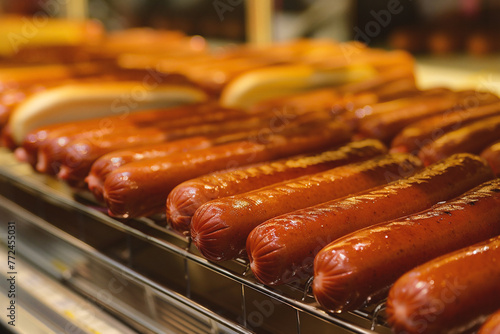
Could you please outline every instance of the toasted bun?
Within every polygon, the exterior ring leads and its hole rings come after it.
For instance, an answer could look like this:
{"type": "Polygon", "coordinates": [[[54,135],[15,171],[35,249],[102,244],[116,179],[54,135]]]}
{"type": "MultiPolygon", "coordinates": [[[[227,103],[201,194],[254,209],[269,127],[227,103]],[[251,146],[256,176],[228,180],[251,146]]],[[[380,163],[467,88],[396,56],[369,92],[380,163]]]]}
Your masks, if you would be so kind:
{"type": "Polygon", "coordinates": [[[46,90],[34,95],[18,106],[12,113],[9,123],[14,141],[20,144],[25,136],[31,131],[42,126],[57,123],[76,121],[86,119],[110,116],[116,116],[145,109],[160,108],[203,101],[207,98],[206,94],[198,89],[186,86],[172,85],[159,85],[153,88],[140,82],[104,82],[102,83],[87,83],[66,85],[46,90]]]}
{"type": "Polygon", "coordinates": [[[229,83],[222,92],[221,97],[221,104],[227,107],[237,107],[244,108],[249,107],[260,101],[287,95],[320,87],[333,86],[362,80],[377,74],[372,66],[368,65],[359,65],[328,69],[324,68],[316,68],[310,65],[283,65],[261,68],[247,72],[239,76],[229,83]]]}

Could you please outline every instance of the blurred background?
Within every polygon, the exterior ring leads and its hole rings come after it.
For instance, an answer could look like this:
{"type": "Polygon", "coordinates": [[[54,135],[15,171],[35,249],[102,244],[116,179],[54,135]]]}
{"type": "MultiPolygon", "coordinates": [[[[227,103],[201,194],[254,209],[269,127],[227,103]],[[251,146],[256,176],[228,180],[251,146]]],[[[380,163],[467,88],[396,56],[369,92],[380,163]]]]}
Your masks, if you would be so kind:
{"type": "MultiPolygon", "coordinates": [[[[491,86],[500,93],[500,6],[500,0],[285,0],[28,0],[0,0],[0,40],[0,54],[15,45],[24,43],[23,38],[12,41],[8,34],[10,27],[5,18],[12,14],[32,16],[31,24],[17,24],[18,35],[29,35],[29,31],[22,32],[37,22],[42,24],[44,17],[67,18],[74,20],[94,19],[100,28],[110,32],[119,31],[127,28],[144,27],[180,31],[187,35],[202,35],[212,48],[256,40],[255,35],[268,35],[263,40],[269,42],[283,41],[300,38],[330,38],[338,41],[357,40],[372,47],[407,50],[415,55],[417,80],[422,87],[444,84],[456,88],[467,86],[491,86]]],[[[96,29],[94,35],[100,34],[96,29]]]]}
{"type": "MultiPolygon", "coordinates": [[[[500,52],[500,0],[335,0],[275,0],[272,24],[272,37],[274,41],[305,37],[329,37],[340,41],[356,39],[372,46],[406,49],[416,54],[435,54],[464,53],[478,55],[500,52]]],[[[246,7],[244,0],[1,0],[1,11],[5,14],[16,14],[35,15],[42,12],[50,16],[80,18],[86,17],[100,20],[108,30],[114,30],[133,27],[148,27],[179,30],[191,35],[200,34],[208,39],[241,42],[246,40],[245,29],[246,7]]]]}

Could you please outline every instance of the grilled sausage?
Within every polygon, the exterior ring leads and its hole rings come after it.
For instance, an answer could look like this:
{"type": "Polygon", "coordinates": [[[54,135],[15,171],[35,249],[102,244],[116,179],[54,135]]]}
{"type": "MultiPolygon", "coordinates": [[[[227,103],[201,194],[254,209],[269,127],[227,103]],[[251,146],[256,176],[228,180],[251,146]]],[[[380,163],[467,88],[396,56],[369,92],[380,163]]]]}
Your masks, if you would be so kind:
{"type": "Polygon", "coordinates": [[[109,127],[104,125],[108,122],[104,122],[101,126],[93,120],[83,121],[71,123],[56,124],[45,126],[27,134],[23,140],[22,145],[15,149],[16,156],[23,159],[22,161],[30,164],[35,169],[38,161],[38,150],[44,143],[53,138],[61,138],[65,141],[64,136],[68,134],[79,134],[83,135],[89,131],[93,131],[97,129],[103,131],[97,133],[106,133],[112,129],[113,129],[116,124],[115,122],[108,123],[109,127]]]}
{"type": "MultiPolygon", "coordinates": [[[[264,127],[272,123],[274,127],[286,128],[316,122],[321,119],[329,120],[330,116],[324,113],[309,113],[282,124],[278,124],[284,120],[273,120],[274,116],[269,117],[255,116],[213,123],[201,124],[185,127],[174,127],[170,122],[166,124],[155,127],[140,128],[131,133],[121,131],[117,134],[113,132],[94,141],[84,140],[73,141],[63,147],[58,161],[50,160],[50,157],[59,156],[53,150],[47,153],[47,143],[39,152],[46,157],[40,157],[39,161],[49,161],[53,164],[59,162],[62,166],[57,176],[67,181],[81,182],[89,173],[92,163],[104,154],[121,149],[138,147],[144,145],[154,145],[162,142],[195,136],[211,136],[232,134],[227,138],[234,138],[239,135],[239,139],[248,138],[259,134],[264,127]]],[[[60,147],[58,141],[54,142],[56,152],[60,147]]]]}
{"type": "Polygon", "coordinates": [[[410,155],[388,155],[355,164],[346,165],[322,172],[282,182],[252,191],[211,201],[201,206],[194,215],[191,226],[191,236],[194,243],[202,254],[210,260],[217,261],[227,260],[245,255],[245,246],[249,233],[256,227],[267,220],[286,213],[345,196],[389,182],[388,175],[399,175],[410,174],[421,167],[421,162],[410,155]]]}
{"type": "MultiPolygon", "coordinates": [[[[231,109],[225,109],[213,103],[200,103],[191,105],[161,109],[156,109],[112,116],[75,122],[49,125],[40,128],[28,134],[24,139],[21,147],[22,151],[22,156],[26,157],[27,161],[35,168],[38,160],[38,148],[51,140],[59,140],[61,147],[71,140],[81,138],[100,138],[121,128],[126,128],[121,131],[131,131],[131,128],[145,127],[155,125],[159,122],[167,122],[192,117],[196,117],[200,114],[209,114],[215,110],[233,110],[231,109]]],[[[50,170],[46,170],[45,173],[50,173],[50,170]]],[[[42,166],[38,167],[43,170],[42,166]]]]}
{"type": "Polygon", "coordinates": [[[47,152],[45,147],[40,150],[38,166],[42,163],[53,166],[60,162],[60,168],[57,174],[57,177],[75,186],[83,181],[88,174],[93,162],[103,155],[116,150],[139,147],[146,145],[153,145],[162,143],[168,140],[165,131],[154,128],[142,128],[129,133],[128,132],[108,135],[94,141],[88,140],[76,140],[65,146],[61,154],[60,160],[52,160],[47,152]]]}
{"type": "MultiPolygon", "coordinates": [[[[56,134],[39,146],[38,152],[37,171],[50,174],[58,172],[58,168],[50,168],[50,166],[66,165],[66,172],[61,173],[63,178],[78,179],[86,176],[93,161],[102,155],[111,151],[128,147],[136,147],[142,142],[146,144],[155,144],[168,139],[177,139],[195,133],[197,129],[203,131],[214,128],[215,124],[225,121],[232,121],[237,124],[236,120],[242,120],[241,126],[250,123],[249,116],[241,110],[225,109],[212,105],[212,112],[202,112],[197,114],[194,112],[203,108],[190,109],[187,115],[181,116],[176,114],[184,112],[183,109],[150,112],[139,118],[135,115],[110,125],[109,120],[107,122],[108,126],[99,126],[84,132],[78,131],[72,132],[62,136],[56,134]],[[72,177],[74,161],[78,161],[81,171],[75,171],[72,177]],[[66,161],[72,162],[67,166],[66,161]]],[[[254,122],[259,120],[258,116],[253,116],[254,122]]]]}
{"type": "Polygon", "coordinates": [[[319,172],[346,164],[369,159],[387,152],[386,148],[381,142],[371,139],[352,142],[338,148],[313,155],[301,156],[274,161],[228,171],[218,172],[184,182],[172,190],[167,199],[167,220],[172,228],[184,234],[189,234],[192,216],[201,205],[211,200],[243,193],[276,183],[319,172]]]}
{"type": "Polygon", "coordinates": [[[441,99],[446,99],[454,95],[454,92],[446,88],[439,87],[427,90],[414,92],[415,93],[408,96],[404,96],[393,100],[383,101],[373,104],[368,104],[362,107],[353,109],[340,115],[339,118],[354,127],[359,127],[361,122],[366,122],[366,119],[375,118],[386,113],[389,113],[399,111],[406,114],[413,112],[414,109],[418,110],[424,108],[434,101],[441,99]]]}
{"type": "MultiPolygon", "coordinates": [[[[87,178],[88,186],[98,200],[102,201],[103,184],[108,174],[119,167],[131,162],[155,158],[165,157],[176,152],[185,152],[243,140],[254,137],[260,134],[262,130],[257,130],[244,131],[226,134],[222,134],[218,136],[199,136],[180,139],[154,145],[142,146],[114,151],[102,156],[93,163],[87,178]]],[[[283,129],[289,126],[298,126],[295,124],[288,124],[283,127],[283,129]]],[[[67,166],[62,166],[61,171],[67,168],[67,166]]],[[[121,140],[118,140],[116,144],[120,144],[121,140]]],[[[225,128],[221,126],[221,132],[225,128]]]]}
{"type": "Polygon", "coordinates": [[[190,137],[185,139],[176,140],[155,145],[140,146],[140,147],[114,151],[104,155],[98,159],[92,164],[91,169],[88,175],[85,179],[89,189],[94,195],[99,202],[103,200],[102,192],[104,182],[108,174],[119,167],[131,162],[161,157],[165,157],[173,153],[182,152],[206,148],[213,146],[214,141],[206,137],[190,137]]]}
{"type": "Polygon", "coordinates": [[[500,308],[499,310],[489,317],[480,328],[478,332],[478,334],[496,334],[500,333],[500,308]]]}
{"type": "Polygon", "coordinates": [[[314,262],[314,271],[313,292],[318,302],[327,310],[350,310],[358,308],[366,302],[375,301],[385,294],[392,283],[407,271],[436,257],[493,237],[500,234],[500,178],[486,182],[458,197],[445,203],[438,203],[429,209],[405,218],[382,223],[354,232],[333,242],[321,250],[316,256],[314,262]]]}
{"type": "Polygon", "coordinates": [[[500,177],[500,142],[497,142],[488,147],[481,153],[481,157],[482,157],[487,160],[497,177],[500,177]]]}
{"type": "Polygon", "coordinates": [[[430,117],[405,127],[393,140],[391,144],[391,152],[403,152],[417,154],[420,149],[425,145],[435,140],[443,135],[447,132],[455,130],[471,122],[491,116],[500,115],[500,103],[493,103],[493,104],[481,106],[476,106],[462,110],[453,111],[430,117]]]}
{"type": "Polygon", "coordinates": [[[398,279],[390,290],[387,302],[387,309],[388,321],[395,333],[413,333],[417,334],[432,333],[451,333],[464,332],[474,327],[490,314],[500,308],[500,236],[488,240],[439,257],[411,270],[398,279]]]}
{"type": "Polygon", "coordinates": [[[495,116],[476,121],[457,130],[449,132],[425,146],[420,150],[418,155],[426,165],[430,164],[451,155],[455,153],[464,152],[478,154],[490,144],[496,141],[500,140],[500,116],[495,116]]]}
{"type": "MultiPolygon", "coordinates": [[[[415,103],[412,107],[405,111],[399,110],[365,118],[360,121],[359,128],[359,135],[363,137],[377,138],[387,143],[405,127],[428,116],[432,116],[450,109],[464,108],[468,100],[479,94],[474,91],[462,91],[446,98],[437,97],[433,99],[429,99],[424,103],[415,103]]],[[[492,94],[487,94],[488,98],[482,93],[485,98],[479,101],[482,104],[487,104],[499,101],[498,97],[492,94]]]]}
{"type": "Polygon", "coordinates": [[[317,252],[329,243],[354,231],[381,222],[400,217],[423,210],[438,202],[452,198],[493,177],[489,168],[484,161],[474,156],[465,154],[457,155],[428,167],[412,176],[353,196],[332,201],[277,217],[268,221],[254,229],[247,240],[247,249],[251,268],[255,276],[264,284],[275,285],[306,278],[312,275],[313,259],[317,252]]]}
{"type": "Polygon", "coordinates": [[[129,163],[117,169],[108,175],[104,184],[104,199],[112,216],[133,217],[149,215],[164,211],[166,199],[170,191],[176,186],[186,180],[216,171],[284,157],[322,149],[342,144],[349,140],[351,135],[350,129],[342,123],[336,122],[331,122],[325,125],[313,125],[285,130],[280,133],[258,138],[221,145],[206,149],[183,153],[172,154],[168,157],[152,159],[129,163]]]}

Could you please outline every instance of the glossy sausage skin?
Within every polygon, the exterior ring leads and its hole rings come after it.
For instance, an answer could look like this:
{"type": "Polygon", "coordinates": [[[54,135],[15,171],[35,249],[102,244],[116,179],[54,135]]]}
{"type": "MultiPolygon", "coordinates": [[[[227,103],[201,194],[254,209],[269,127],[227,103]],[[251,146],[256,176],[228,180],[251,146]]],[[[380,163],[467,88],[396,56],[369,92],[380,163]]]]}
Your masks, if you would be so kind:
{"type": "MultiPolygon", "coordinates": [[[[50,164],[60,163],[60,168],[57,177],[71,184],[75,185],[83,182],[83,181],[90,171],[93,162],[103,155],[113,151],[128,148],[140,147],[146,145],[154,145],[165,142],[167,139],[164,131],[153,128],[143,128],[133,131],[132,134],[127,133],[115,134],[94,140],[90,139],[81,139],[70,142],[65,148],[59,161],[51,161],[50,164]]],[[[51,159],[47,157],[39,159],[39,162],[44,162],[51,159]]]]}
{"type": "Polygon", "coordinates": [[[446,112],[442,114],[427,118],[406,127],[394,138],[391,144],[391,152],[403,152],[417,154],[420,149],[427,144],[435,140],[450,131],[456,130],[462,126],[472,122],[478,120],[491,116],[500,115],[500,103],[493,103],[493,104],[482,106],[476,106],[462,110],[446,112]]]}
{"type": "MultiPolygon", "coordinates": [[[[96,119],[84,120],[76,122],[49,125],[36,130],[28,134],[24,139],[21,149],[28,162],[35,168],[38,161],[38,151],[41,146],[46,144],[49,140],[59,140],[61,147],[71,140],[79,139],[100,138],[111,133],[130,131],[136,128],[156,125],[160,122],[179,121],[211,112],[217,110],[221,111],[228,110],[232,113],[235,112],[231,109],[225,109],[213,103],[198,104],[162,109],[149,110],[96,119]]],[[[45,173],[55,173],[40,166],[38,168],[45,173]]],[[[57,158],[52,159],[57,161],[57,158]]]]}
{"type": "MultiPolygon", "coordinates": [[[[90,165],[100,156],[111,151],[128,147],[136,147],[141,141],[145,144],[155,144],[159,142],[155,138],[173,139],[185,137],[199,131],[206,131],[217,126],[222,121],[232,121],[241,126],[250,123],[249,116],[241,110],[226,109],[213,106],[212,113],[203,112],[199,114],[194,114],[198,109],[189,109],[189,114],[182,109],[163,111],[150,111],[139,117],[135,114],[123,120],[100,120],[105,126],[100,125],[83,132],[79,130],[61,136],[56,134],[39,145],[36,168],[39,172],[51,174],[58,172],[58,166],[65,166],[67,170],[62,175],[68,175],[72,173],[73,160],[78,159],[79,163],[86,171],[82,172],[77,171],[68,178],[81,180],[81,173],[85,177],[90,165]],[[66,161],[72,161],[69,166],[66,161]],[[240,122],[234,122],[237,118],[240,122]],[[78,152],[76,158],[74,152],[78,152]]],[[[254,123],[260,118],[253,116],[254,123]]]]}
{"type": "Polygon", "coordinates": [[[489,317],[480,328],[478,332],[478,334],[496,334],[500,333],[500,308],[499,310],[489,317]]]}
{"type": "Polygon", "coordinates": [[[23,141],[22,145],[16,149],[16,154],[23,158],[23,162],[27,162],[34,168],[36,168],[38,161],[38,154],[40,147],[50,140],[55,140],[61,138],[61,140],[67,142],[66,136],[73,135],[90,136],[88,132],[94,132],[97,130],[96,134],[106,134],[113,130],[121,122],[116,122],[113,120],[108,123],[107,119],[103,119],[103,123],[96,122],[96,120],[90,120],[71,123],[56,124],[45,126],[27,134],[23,141]]]}
{"type": "Polygon", "coordinates": [[[165,205],[168,194],[177,185],[189,179],[216,171],[299,154],[310,151],[320,150],[347,142],[351,136],[351,132],[344,124],[337,122],[331,122],[327,124],[304,126],[287,130],[277,134],[221,145],[206,149],[183,153],[172,154],[170,157],[152,159],[130,163],[123,166],[110,173],[107,177],[104,184],[104,199],[108,207],[109,213],[114,216],[127,217],[145,216],[157,213],[164,212],[165,205]]]}
{"type": "Polygon", "coordinates": [[[173,153],[186,152],[193,150],[208,148],[214,145],[214,141],[206,137],[189,137],[189,138],[172,141],[154,145],[141,146],[137,148],[131,148],[123,150],[119,150],[111,152],[102,156],[94,162],[88,175],[85,179],[89,189],[94,195],[99,202],[103,200],[102,192],[104,182],[108,174],[119,167],[131,162],[154,158],[165,157],[173,153]]]}
{"type": "MultiPolygon", "coordinates": [[[[172,153],[194,151],[192,150],[202,149],[232,142],[244,140],[254,137],[260,133],[260,130],[251,130],[226,134],[222,134],[218,136],[197,136],[174,140],[154,145],[142,146],[135,148],[129,148],[122,150],[117,150],[109,153],[102,156],[93,163],[86,179],[89,188],[98,200],[102,200],[103,185],[107,175],[116,169],[128,163],[136,161],[140,161],[148,159],[166,157],[172,153]]],[[[224,128],[220,127],[221,131],[224,128]]]]}
{"type": "Polygon", "coordinates": [[[435,141],[430,143],[422,148],[418,155],[426,165],[430,164],[453,154],[463,152],[478,154],[489,145],[500,140],[500,116],[495,116],[474,122],[459,129],[447,133],[435,141]]]}
{"type": "Polygon", "coordinates": [[[495,236],[500,235],[500,178],[486,182],[454,199],[444,203],[439,203],[427,210],[404,218],[378,224],[352,233],[335,241],[324,248],[315,256],[313,290],[317,301],[327,310],[351,310],[361,307],[364,303],[377,300],[383,296],[394,282],[407,271],[434,258],[495,236]]]}
{"type": "MultiPolygon", "coordinates": [[[[399,110],[369,117],[362,119],[359,125],[359,132],[361,136],[366,137],[376,138],[388,143],[405,127],[426,117],[432,116],[450,109],[463,109],[470,99],[478,94],[476,91],[464,91],[455,94],[446,98],[437,97],[433,99],[429,99],[426,103],[416,103],[403,112],[399,110]]],[[[487,98],[485,98],[479,102],[485,104],[498,102],[500,98],[490,93],[487,98]]]]}
{"type": "Polygon", "coordinates": [[[344,113],[339,116],[341,120],[346,122],[352,126],[358,128],[363,123],[372,118],[376,118],[382,115],[399,111],[405,114],[411,113],[413,109],[421,109],[438,99],[446,99],[454,95],[454,92],[446,88],[435,88],[422,91],[417,91],[407,96],[403,96],[392,100],[382,101],[372,104],[368,104],[358,108],[355,108],[344,113]]]}
{"type": "Polygon", "coordinates": [[[167,221],[173,229],[185,234],[189,234],[192,216],[201,205],[211,200],[231,196],[250,191],[276,183],[319,172],[350,163],[366,160],[386,153],[387,149],[382,143],[376,140],[369,139],[360,141],[351,142],[338,148],[313,155],[301,156],[274,161],[228,171],[218,172],[183,182],[171,191],[167,199],[167,221]]]}
{"type": "MultiPolygon", "coordinates": [[[[195,136],[213,136],[217,134],[233,138],[239,136],[241,140],[260,134],[261,128],[273,122],[274,127],[285,129],[296,126],[302,123],[316,122],[320,119],[330,120],[327,114],[315,114],[311,113],[280,125],[281,120],[273,121],[269,117],[253,116],[244,118],[224,120],[221,122],[201,124],[185,127],[177,127],[173,121],[153,127],[143,127],[130,131],[121,131],[97,138],[74,140],[61,147],[58,140],[51,142],[55,145],[45,144],[39,151],[39,162],[61,165],[58,177],[67,181],[80,182],[87,176],[93,163],[104,154],[117,150],[137,147],[145,145],[155,145],[162,142],[195,136]],[[53,152],[60,151],[59,155],[53,152]],[[58,160],[53,159],[58,156],[58,160]]],[[[224,142],[221,138],[218,142],[224,142]]]]}
{"type": "Polygon", "coordinates": [[[497,177],[500,177],[500,142],[497,142],[488,147],[481,153],[481,157],[485,159],[490,165],[494,172],[497,177]]]}
{"type": "Polygon", "coordinates": [[[412,155],[404,154],[382,156],[371,160],[339,167],[322,172],[282,182],[252,191],[207,202],[198,209],[193,217],[191,228],[191,236],[194,243],[202,254],[210,260],[217,261],[229,260],[245,255],[245,247],[248,236],[253,229],[267,220],[283,214],[362,191],[389,182],[388,175],[412,174],[415,170],[421,168],[421,162],[412,155]]]}
{"type": "Polygon", "coordinates": [[[488,240],[439,257],[411,270],[398,279],[390,290],[387,305],[388,320],[394,333],[410,333],[418,334],[431,333],[442,334],[464,332],[476,326],[487,316],[500,308],[500,236],[488,240]]]}
{"type": "Polygon", "coordinates": [[[311,276],[314,256],[327,244],[350,233],[374,224],[408,215],[426,209],[436,203],[452,198],[493,177],[491,171],[484,161],[474,156],[465,154],[455,156],[428,167],[412,176],[370,190],[353,196],[323,203],[312,207],[292,212],[267,221],[253,230],[247,241],[247,249],[253,274],[264,284],[273,285],[286,283],[292,280],[301,280],[311,276]]]}

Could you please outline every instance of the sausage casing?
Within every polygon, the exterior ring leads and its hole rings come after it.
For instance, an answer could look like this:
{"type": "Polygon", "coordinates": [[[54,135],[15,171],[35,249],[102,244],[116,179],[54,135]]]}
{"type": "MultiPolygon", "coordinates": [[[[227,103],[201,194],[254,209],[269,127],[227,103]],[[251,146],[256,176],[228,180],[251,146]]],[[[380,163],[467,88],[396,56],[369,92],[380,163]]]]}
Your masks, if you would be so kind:
{"type": "MultiPolygon", "coordinates": [[[[138,112],[121,114],[121,115],[64,123],[48,125],[31,132],[25,137],[20,148],[24,151],[23,155],[32,166],[45,173],[56,173],[58,169],[53,172],[50,168],[51,163],[37,165],[38,161],[39,148],[51,141],[56,141],[62,147],[72,140],[81,139],[95,140],[112,133],[127,131],[132,132],[133,129],[156,125],[160,122],[165,123],[176,123],[174,125],[182,124],[185,120],[189,125],[191,121],[198,120],[207,114],[209,115],[214,111],[222,112],[226,111],[234,116],[239,112],[232,109],[223,108],[213,103],[198,103],[196,104],[169,108],[148,110],[138,112]]],[[[58,161],[57,157],[48,156],[53,161],[58,161]]],[[[56,148],[55,153],[61,150],[56,148]]],[[[239,113],[244,114],[243,110],[239,113]]]]}
{"type": "Polygon", "coordinates": [[[119,150],[111,152],[102,156],[94,162],[88,175],[85,179],[89,189],[94,195],[99,202],[103,200],[102,192],[104,182],[108,174],[119,167],[131,162],[155,158],[164,157],[174,153],[183,152],[211,147],[214,141],[206,137],[189,137],[189,138],[172,141],[154,145],[141,146],[137,148],[131,148],[123,150],[119,150]]]}
{"type": "Polygon", "coordinates": [[[461,110],[446,112],[442,114],[423,119],[406,127],[392,140],[391,147],[391,152],[404,152],[417,154],[420,149],[431,141],[435,140],[443,135],[447,132],[455,130],[464,125],[483,118],[500,114],[500,103],[493,103],[493,104],[468,108],[461,110]]]}
{"type": "Polygon", "coordinates": [[[430,164],[451,155],[455,153],[464,152],[478,154],[488,146],[496,141],[500,140],[500,116],[494,116],[477,121],[464,126],[454,131],[449,132],[425,146],[420,150],[418,155],[426,165],[430,164]]]}
{"type": "Polygon", "coordinates": [[[192,216],[201,205],[211,200],[243,193],[276,183],[319,172],[346,164],[369,159],[387,152],[386,147],[379,141],[372,139],[351,142],[343,146],[314,155],[294,157],[260,164],[249,167],[239,168],[232,170],[214,173],[184,182],[172,190],[167,199],[167,220],[173,229],[185,234],[189,233],[192,216]]]}
{"type": "Polygon", "coordinates": [[[313,291],[317,301],[327,310],[351,310],[361,307],[364,303],[377,300],[383,296],[394,282],[407,271],[434,258],[456,250],[482,241],[500,234],[500,178],[486,182],[458,197],[445,203],[438,203],[429,209],[405,218],[382,223],[354,232],[333,242],[321,250],[315,257],[313,291]]]}
{"type": "Polygon", "coordinates": [[[421,167],[421,162],[412,155],[404,154],[397,155],[386,155],[362,162],[339,167],[318,173],[282,182],[248,192],[207,202],[198,209],[193,217],[191,228],[191,236],[194,243],[205,257],[211,260],[218,261],[228,260],[245,255],[247,237],[254,228],[271,218],[293,211],[345,196],[389,182],[388,175],[408,175],[421,167]]]}
{"type": "Polygon", "coordinates": [[[104,199],[111,215],[125,217],[138,217],[163,212],[168,194],[176,186],[186,180],[212,172],[303,153],[309,151],[320,150],[347,142],[351,136],[350,129],[340,122],[331,122],[325,125],[313,125],[290,129],[281,133],[254,139],[235,142],[195,151],[173,154],[167,157],[134,162],[122,166],[109,174],[104,182],[104,199]]]}
{"type": "Polygon", "coordinates": [[[175,126],[176,122],[169,121],[153,127],[142,127],[132,131],[121,130],[101,137],[94,140],[84,139],[71,141],[62,147],[59,144],[59,140],[53,142],[56,150],[48,150],[48,145],[44,145],[39,151],[46,154],[44,158],[39,157],[39,161],[49,161],[53,164],[59,162],[61,166],[58,177],[67,181],[82,182],[89,172],[93,163],[104,154],[117,150],[137,147],[145,145],[155,145],[163,142],[196,136],[214,136],[218,134],[221,138],[216,140],[221,143],[232,140],[257,136],[262,134],[262,127],[274,122],[273,125],[282,129],[297,127],[301,124],[314,124],[321,119],[330,120],[329,116],[325,114],[316,114],[310,113],[283,124],[279,124],[282,120],[273,121],[274,115],[262,115],[227,119],[223,119],[219,122],[196,124],[187,127],[175,126]],[[47,151],[56,152],[61,149],[58,160],[53,161],[57,154],[48,154],[47,151]]]}
{"type": "Polygon", "coordinates": [[[356,230],[381,222],[400,217],[423,210],[438,202],[452,198],[493,177],[490,169],[482,159],[468,154],[455,156],[428,167],[412,176],[394,182],[350,197],[335,200],[286,214],[269,220],[253,230],[247,240],[247,248],[251,268],[255,276],[264,284],[275,285],[311,276],[314,256],[327,244],[356,230]]]}
{"type": "MultiPolygon", "coordinates": [[[[385,142],[389,142],[405,127],[426,117],[432,116],[450,109],[464,108],[464,106],[471,97],[479,94],[474,91],[464,91],[455,94],[446,98],[438,97],[431,99],[425,103],[416,103],[403,112],[400,110],[384,113],[380,115],[374,115],[361,120],[359,126],[359,132],[361,136],[375,138],[379,139],[385,142]]],[[[498,102],[499,98],[493,94],[489,94],[487,98],[481,99],[479,103],[486,104],[498,102]]]]}
{"type": "Polygon", "coordinates": [[[439,257],[411,270],[398,279],[390,290],[387,305],[388,320],[395,333],[446,333],[463,332],[470,329],[476,325],[488,315],[500,308],[500,236],[439,257]]]}

